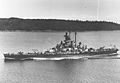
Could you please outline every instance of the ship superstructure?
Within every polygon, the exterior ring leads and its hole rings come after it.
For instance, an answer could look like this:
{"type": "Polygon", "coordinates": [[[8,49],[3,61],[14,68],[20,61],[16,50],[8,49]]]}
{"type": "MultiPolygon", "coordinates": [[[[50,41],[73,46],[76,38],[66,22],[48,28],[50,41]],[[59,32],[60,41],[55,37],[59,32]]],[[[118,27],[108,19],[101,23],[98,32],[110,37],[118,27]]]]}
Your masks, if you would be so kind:
{"type": "Polygon", "coordinates": [[[75,40],[71,40],[70,35],[70,31],[68,35],[67,31],[66,34],[63,36],[65,37],[64,41],[62,41],[54,47],[49,50],[48,50],[43,53],[48,54],[52,54],[50,53],[55,54],[104,54],[108,53],[117,52],[118,50],[115,45],[110,48],[107,48],[104,46],[97,49],[92,48],[88,48],[87,45],[83,45],[80,41],[77,46],[76,38],[76,34],[77,34],[75,31],[75,40]]]}

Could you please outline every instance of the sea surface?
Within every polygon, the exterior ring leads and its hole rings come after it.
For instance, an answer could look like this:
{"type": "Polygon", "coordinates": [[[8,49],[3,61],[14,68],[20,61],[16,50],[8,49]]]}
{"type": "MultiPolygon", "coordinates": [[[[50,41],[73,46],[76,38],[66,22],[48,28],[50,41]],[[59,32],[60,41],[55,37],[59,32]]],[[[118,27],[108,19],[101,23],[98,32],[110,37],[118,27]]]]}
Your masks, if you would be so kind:
{"type": "MultiPolygon", "coordinates": [[[[39,51],[44,51],[49,48],[53,47],[62,40],[64,40],[64,33],[66,32],[19,32],[21,31],[12,32],[6,31],[8,32],[0,32],[0,83],[120,83],[120,59],[79,59],[73,60],[75,59],[63,60],[54,59],[48,60],[43,60],[39,59],[35,60],[13,61],[5,61],[3,55],[3,53],[7,53],[8,52],[12,53],[16,53],[20,51],[26,52],[39,51]]],[[[116,45],[116,47],[120,49],[120,31],[92,31],[90,32],[78,32],[77,34],[77,43],[79,43],[78,41],[80,41],[85,45],[89,47],[99,48],[101,46],[111,47],[112,45],[116,45]]],[[[74,33],[71,33],[71,38],[74,39],[74,33]]],[[[120,56],[119,54],[118,57],[120,56]]]]}

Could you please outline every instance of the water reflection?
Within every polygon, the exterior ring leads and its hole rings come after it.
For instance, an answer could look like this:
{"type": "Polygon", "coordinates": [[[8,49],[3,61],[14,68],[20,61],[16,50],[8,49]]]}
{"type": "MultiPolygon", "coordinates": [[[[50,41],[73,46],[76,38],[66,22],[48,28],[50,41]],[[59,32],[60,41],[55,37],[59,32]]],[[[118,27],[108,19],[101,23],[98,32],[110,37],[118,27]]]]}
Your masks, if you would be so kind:
{"type": "Polygon", "coordinates": [[[79,74],[76,70],[78,66],[78,62],[81,67],[85,65],[83,65],[84,63],[84,61],[82,60],[63,60],[61,61],[56,61],[54,62],[55,66],[55,68],[56,72],[55,72],[57,76],[58,76],[60,81],[63,81],[60,83],[76,83],[74,82],[78,80],[75,79],[79,78],[78,79],[80,78],[75,75],[80,74],[80,71],[79,74]]]}
{"type": "Polygon", "coordinates": [[[32,61],[33,59],[20,60],[12,59],[3,59],[5,63],[15,62],[19,62],[28,61],[32,61]]]}
{"type": "Polygon", "coordinates": [[[119,83],[120,81],[120,74],[119,76],[120,70],[120,60],[118,59],[91,59],[89,60],[65,60],[55,61],[51,60],[47,61],[33,61],[35,60],[29,61],[12,61],[4,62],[4,60],[0,60],[0,82],[4,83],[9,81],[9,83],[29,83],[36,83],[40,82],[47,83],[97,83],[108,83],[106,82],[113,83],[119,83]]]}

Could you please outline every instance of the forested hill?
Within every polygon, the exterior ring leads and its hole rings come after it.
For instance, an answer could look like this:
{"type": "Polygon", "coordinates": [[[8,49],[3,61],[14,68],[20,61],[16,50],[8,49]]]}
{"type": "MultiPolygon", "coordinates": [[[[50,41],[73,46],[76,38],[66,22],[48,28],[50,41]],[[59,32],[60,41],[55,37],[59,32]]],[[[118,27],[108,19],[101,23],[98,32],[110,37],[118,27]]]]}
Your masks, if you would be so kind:
{"type": "Polygon", "coordinates": [[[120,30],[120,25],[112,22],[98,21],[86,21],[70,20],[65,20],[49,19],[28,19],[12,18],[1,18],[0,21],[0,30],[4,31],[7,30],[17,30],[32,31],[42,30],[45,31],[49,30],[52,31],[52,30],[55,31],[92,31],[107,30],[120,30]]]}

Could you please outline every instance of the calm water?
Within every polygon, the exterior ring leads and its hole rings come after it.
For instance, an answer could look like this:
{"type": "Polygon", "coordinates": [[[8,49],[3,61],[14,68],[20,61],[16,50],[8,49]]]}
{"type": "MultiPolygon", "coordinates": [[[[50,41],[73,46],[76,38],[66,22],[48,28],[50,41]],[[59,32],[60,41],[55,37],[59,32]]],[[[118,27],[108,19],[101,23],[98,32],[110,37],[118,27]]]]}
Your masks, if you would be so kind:
{"type": "MultiPolygon", "coordinates": [[[[33,49],[39,49],[39,51],[43,51],[46,49],[54,46],[62,40],[65,38],[63,38],[64,32],[0,32],[0,83],[120,83],[120,59],[103,59],[75,60],[61,60],[57,61],[53,60],[45,60],[21,61],[9,61],[5,62],[2,54],[8,52],[15,52],[22,51],[27,52],[32,50],[33,49]]],[[[79,32],[77,35],[77,41],[80,41],[89,46],[87,47],[93,47],[97,48],[100,46],[110,46],[111,44],[115,44],[120,50],[120,31],[99,31],[97,32],[79,32]]],[[[71,34],[72,38],[73,38],[74,34],[71,34]]]]}

